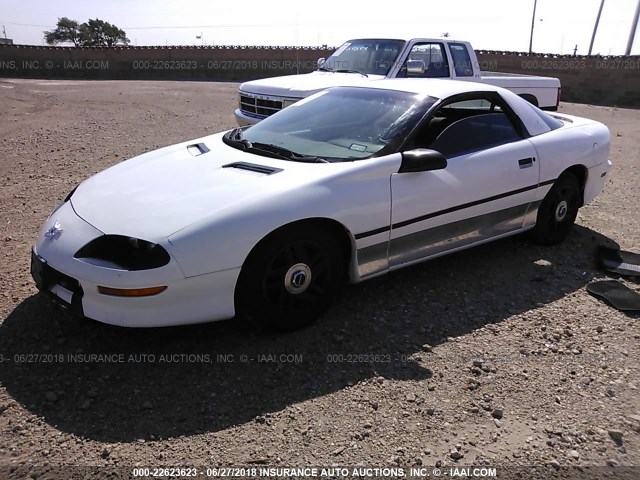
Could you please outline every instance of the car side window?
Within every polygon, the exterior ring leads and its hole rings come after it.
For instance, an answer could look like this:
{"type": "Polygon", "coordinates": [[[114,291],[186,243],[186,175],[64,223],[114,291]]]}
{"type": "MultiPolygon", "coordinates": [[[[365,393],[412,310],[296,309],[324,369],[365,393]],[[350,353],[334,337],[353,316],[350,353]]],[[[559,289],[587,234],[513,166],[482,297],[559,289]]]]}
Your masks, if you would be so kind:
{"type": "Polygon", "coordinates": [[[444,129],[430,146],[431,149],[439,151],[448,158],[475,151],[486,149],[519,140],[520,137],[507,116],[501,112],[485,113],[458,120],[444,129]]]}
{"type": "Polygon", "coordinates": [[[439,151],[448,158],[516,141],[522,138],[508,116],[499,105],[490,98],[473,98],[447,104],[437,110],[427,125],[417,132],[412,148],[427,148],[439,151]]]}
{"type": "Polygon", "coordinates": [[[473,68],[467,48],[465,44],[451,43],[449,45],[454,65],[455,72],[457,77],[469,76],[473,76],[473,68]]]}
{"type": "Polygon", "coordinates": [[[406,76],[412,78],[429,78],[450,77],[449,65],[443,44],[439,43],[418,43],[413,46],[407,58],[407,62],[411,62],[414,66],[421,63],[422,66],[421,73],[414,73],[407,70],[407,63],[405,63],[404,71],[406,71],[406,76]]]}

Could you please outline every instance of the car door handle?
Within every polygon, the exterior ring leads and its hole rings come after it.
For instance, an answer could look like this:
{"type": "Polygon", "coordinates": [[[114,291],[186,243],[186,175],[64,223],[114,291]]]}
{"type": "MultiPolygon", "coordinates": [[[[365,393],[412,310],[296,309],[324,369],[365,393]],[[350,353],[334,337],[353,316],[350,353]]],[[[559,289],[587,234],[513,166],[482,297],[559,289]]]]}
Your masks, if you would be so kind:
{"type": "Polygon", "coordinates": [[[518,160],[519,168],[522,169],[532,167],[535,160],[535,158],[531,157],[530,158],[526,158],[518,160]]]}

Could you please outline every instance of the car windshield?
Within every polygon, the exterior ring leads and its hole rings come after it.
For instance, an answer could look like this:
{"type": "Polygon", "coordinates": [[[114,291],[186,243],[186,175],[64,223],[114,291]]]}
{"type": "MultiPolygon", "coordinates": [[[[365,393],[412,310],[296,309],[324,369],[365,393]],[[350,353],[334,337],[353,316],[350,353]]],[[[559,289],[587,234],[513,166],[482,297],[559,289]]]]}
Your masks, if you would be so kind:
{"type": "Polygon", "coordinates": [[[320,70],[327,71],[381,75],[386,76],[406,42],[402,40],[387,40],[365,39],[363,40],[352,40],[347,42],[337,49],[326,61],[320,68],[320,70]]]}
{"type": "Polygon", "coordinates": [[[253,153],[296,161],[351,161],[394,152],[437,99],[425,95],[381,89],[350,87],[337,87],[316,94],[300,101],[247,129],[235,129],[225,135],[224,139],[227,144],[253,153]]]}

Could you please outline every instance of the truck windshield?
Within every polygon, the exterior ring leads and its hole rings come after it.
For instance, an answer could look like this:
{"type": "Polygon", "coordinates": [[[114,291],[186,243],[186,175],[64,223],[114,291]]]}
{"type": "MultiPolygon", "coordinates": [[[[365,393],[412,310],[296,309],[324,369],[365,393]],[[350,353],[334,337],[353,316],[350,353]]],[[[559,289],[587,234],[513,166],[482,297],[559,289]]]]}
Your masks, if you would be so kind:
{"type": "Polygon", "coordinates": [[[326,61],[319,69],[325,71],[348,72],[377,75],[381,75],[385,76],[389,71],[396,61],[399,54],[406,42],[402,40],[376,39],[361,39],[357,40],[350,40],[337,49],[326,61]]]}
{"type": "Polygon", "coordinates": [[[236,129],[225,135],[224,141],[229,145],[252,153],[295,161],[320,162],[351,161],[394,152],[437,99],[413,93],[381,89],[350,87],[336,87],[308,97],[244,130],[236,129]]]}

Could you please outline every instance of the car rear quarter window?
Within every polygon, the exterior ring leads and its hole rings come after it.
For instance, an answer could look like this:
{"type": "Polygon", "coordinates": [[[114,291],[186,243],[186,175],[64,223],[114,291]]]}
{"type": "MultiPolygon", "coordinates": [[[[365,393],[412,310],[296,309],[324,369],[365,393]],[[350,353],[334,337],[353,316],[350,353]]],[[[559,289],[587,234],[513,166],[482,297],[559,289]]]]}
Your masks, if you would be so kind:
{"type": "Polygon", "coordinates": [[[550,129],[553,130],[563,127],[563,122],[553,117],[545,112],[534,106],[532,106],[535,112],[550,129]]]}

